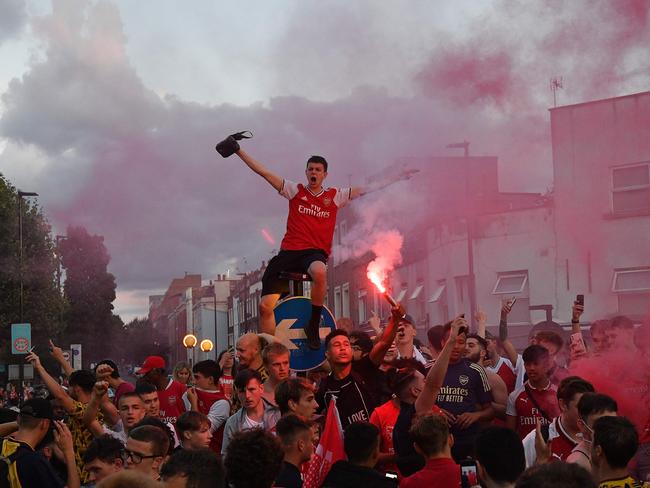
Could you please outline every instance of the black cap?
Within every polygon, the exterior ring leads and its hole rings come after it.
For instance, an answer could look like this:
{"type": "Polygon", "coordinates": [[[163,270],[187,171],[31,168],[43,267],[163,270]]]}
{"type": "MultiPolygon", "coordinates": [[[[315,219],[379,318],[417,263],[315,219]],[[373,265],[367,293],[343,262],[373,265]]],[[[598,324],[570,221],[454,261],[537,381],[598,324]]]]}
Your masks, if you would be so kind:
{"type": "Polygon", "coordinates": [[[39,398],[35,398],[29,400],[24,403],[20,409],[20,415],[26,415],[37,418],[44,419],[53,419],[53,411],[50,402],[47,400],[39,398]]]}
{"type": "Polygon", "coordinates": [[[400,321],[406,322],[414,326],[415,326],[415,322],[412,316],[408,314],[405,314],[403,318],[400,321]]]}

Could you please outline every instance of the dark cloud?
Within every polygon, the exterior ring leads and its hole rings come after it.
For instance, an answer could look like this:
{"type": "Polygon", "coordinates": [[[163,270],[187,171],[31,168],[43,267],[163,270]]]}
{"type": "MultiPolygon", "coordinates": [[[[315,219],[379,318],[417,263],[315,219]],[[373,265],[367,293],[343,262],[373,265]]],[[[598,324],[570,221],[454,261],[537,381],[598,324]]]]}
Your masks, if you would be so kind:
{"type": "Polygon", "coordinates": [[[27,19],[26,6],[25,0],[0,0],[0,44],[9,39],[21,33],[26,24],[27,19]]]}
{"type": "Polygon", "coordinates": [[[391,166],[402,156],[444,155],[446,143],[470,139],[472,154],[499,155],[504,189],[543,191],[552,181],[547,108],[550,104],[548,77],[563,73],[568,84],[565,95],[582,102],[582,97],[609,96],[630,85],[620,75],[647,37],[645,2],[620,2],[630,9],[616,12],[606,1],[589,10],[586,2],[554,2],[527,11],[515,1],[498,2],[463,38],[447,32],[444,42],[425,43],[417,62],[381,37],[384,27],[396,21],[385,11],[351,5],[328,18],[325,6],[298,2],[286,34],[273,49],[278,70],[268,74],[278,83],[319,85],[343,94],[326,103],[297,96],[273,97],[267,103],[241,107],[224,103],[208,106],[158,94],[144,85],[125,53],[125,39],[117,7],[105,2],[56,2],[53,14],[36,22],[34,28],[46,44],[44,60],[38,62],[3,95],[4,111],[0,124],[0,134],[9,139],[13,155],[23,147],[44,161],[34,182],[56,226],[85,225],[92,232],[104,235],[113,259],[111,265],[121,290],[160,288],[185,271],[207,274],[255,267],[274,250],[260,232],[266,227],[279,243],[284,227],[287,203],[236,158],[222,159],[214,150],[215,142],[235,130],[252,129],[257,137],[244,143],[251,153],[283,177],[302,180],[305,158],[314,153],[325,155],[331,163],[329,183],[339,187],[391,166]],[[381,85],[345,85],[361,70],[392,70],[411,93],[400,95],[381,85]]]}

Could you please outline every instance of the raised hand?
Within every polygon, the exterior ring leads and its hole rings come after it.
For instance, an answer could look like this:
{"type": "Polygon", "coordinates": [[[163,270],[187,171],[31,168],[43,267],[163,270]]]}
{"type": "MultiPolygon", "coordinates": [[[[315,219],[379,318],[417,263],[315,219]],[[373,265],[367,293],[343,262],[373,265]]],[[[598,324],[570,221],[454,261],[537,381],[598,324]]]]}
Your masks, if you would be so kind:
{"type": "Polygon", "coordinates": [[[572,311],[572,322],[579,322],[581,316],[584,312],[584,305],[580,304],[576,301],[573,302],[572,311]]]}
{"type": "Polygon", "coordinates": [[[106,364],[102,364],[97,367],[96,372],[96,378],[99,380],[103,381],[107,379],[112,374],[114,370],[113,369],[110,365],[106,364]]]}
{"type": "Polygon", "coordinates": [[[31,363],[34,368],[36,369],[42,367],[39,356],[34,352],[33,351],[31,352],[25,356],[25,360],[30,363],[31,363]]]}
{"type": "Polygon", "coordinates": [[[108,382],[104,381],[97,381],[94,386],[93,391],[97,397],[102,398],[107,393],[109,385],[108,382]]]}

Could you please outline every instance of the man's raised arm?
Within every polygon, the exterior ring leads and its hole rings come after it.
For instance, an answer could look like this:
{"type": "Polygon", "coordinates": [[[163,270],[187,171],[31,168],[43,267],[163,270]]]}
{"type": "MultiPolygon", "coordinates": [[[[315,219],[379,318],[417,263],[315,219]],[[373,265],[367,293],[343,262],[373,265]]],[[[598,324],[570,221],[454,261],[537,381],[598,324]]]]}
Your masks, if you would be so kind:
{"type": "Polygon", "coordinates": [[[396,175],[389,176],[381,180],[375,181],[365,186],[356,186],[351,188],[350,198],[354,199],[369,193],[380,190],[398,181],[410,179],[415,173],[420,171],[416,169],[412,170],[405,169],[396,175]]]}
{"type": "Polygon", "coordinates": [[[284,180],[272,172],[242,149],[239,149],[236,153],[252,171],[261,176],[279,192],[281,191],[284,180]]]}
{"type": "Polygon", "coordinates": [[[71,412],[74,408],[74,401],[63,388],[45,369],[42,365],[38,356],[34,352],[30,352],[25,358],[26,361],[31,363],[34,369],[39,375],[49,391],[54,397],[60,401],[63,407],[67,412],[71,412]]]}

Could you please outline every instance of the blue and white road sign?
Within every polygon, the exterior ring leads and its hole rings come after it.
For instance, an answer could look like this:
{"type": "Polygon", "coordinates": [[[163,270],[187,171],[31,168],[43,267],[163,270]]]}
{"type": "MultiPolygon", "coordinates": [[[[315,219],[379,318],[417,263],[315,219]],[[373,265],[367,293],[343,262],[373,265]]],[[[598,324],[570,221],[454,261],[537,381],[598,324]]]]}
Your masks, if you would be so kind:
{"type": "Polygon", "coordinates": [[[304,328],[308,325],[311,315],[311,300],[306,297],[292,297],[278,303],[274,310],[276,325],[275,337],[290,350],[290,368],[297,371],[308,371],[321,365],[325,360],[325,353],[324,338],[332,331],[336,329],[336,325],[333,315],[327,308],[323,307],[321,326],[319,330],[321,341],[321,347],[318,351],[309,349],[304,328]]]}
{"type": "Polygon", "coordinates": [[[24,323],[20,324],[11,324],[11,353],[16,355],[21,354],[28,354],[31,348],[31,325],[28,323],[24,323]]]}

